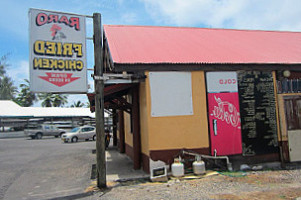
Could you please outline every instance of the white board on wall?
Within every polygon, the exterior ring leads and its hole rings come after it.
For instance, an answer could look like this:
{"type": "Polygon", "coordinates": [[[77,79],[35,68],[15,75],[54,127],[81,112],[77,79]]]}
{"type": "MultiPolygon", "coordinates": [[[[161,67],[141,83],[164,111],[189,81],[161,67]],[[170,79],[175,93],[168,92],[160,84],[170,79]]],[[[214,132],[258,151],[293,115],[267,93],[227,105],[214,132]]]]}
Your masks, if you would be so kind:
{"type": "Polygon", "coordinates": [[[150,72],[149,75],[150,84],[151,102],[151,116],[154,117],[174,116],[187,115],[193,115],[192,91],[191,72],[150,72]]]}
{"type": "Polygon", "coordinates": [[[206,73],[207,85],[207,92],[212,93],[231,92],[238,92],[237,73],[235,72],[224,71],[222,72],[208,72],[206,73]]]}

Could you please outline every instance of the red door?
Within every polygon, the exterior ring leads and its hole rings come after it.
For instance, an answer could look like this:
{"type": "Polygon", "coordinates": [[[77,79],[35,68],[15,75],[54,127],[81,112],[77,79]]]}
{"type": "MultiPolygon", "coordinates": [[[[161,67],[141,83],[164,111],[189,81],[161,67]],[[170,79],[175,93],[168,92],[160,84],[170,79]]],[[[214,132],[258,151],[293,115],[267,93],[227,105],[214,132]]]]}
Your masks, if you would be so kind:
{"type": "Polygon", "coordinates": [[[211,150],[211,154],[222,155],[242,154],[241,128],[240,123],[239,102],[239,98],[237,92],[228,93],[208,93],[208,104],[209,118],[210,130],[211,150]]]}

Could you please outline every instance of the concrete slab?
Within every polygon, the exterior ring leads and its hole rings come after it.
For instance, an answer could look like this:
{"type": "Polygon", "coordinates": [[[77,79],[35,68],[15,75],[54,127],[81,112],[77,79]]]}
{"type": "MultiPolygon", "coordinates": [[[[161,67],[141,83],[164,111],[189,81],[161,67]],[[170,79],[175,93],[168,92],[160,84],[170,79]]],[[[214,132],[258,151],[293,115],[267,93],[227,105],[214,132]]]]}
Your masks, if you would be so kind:
{"type": "Polygon", "coordinates": [[[109,147],[106,152],[107,175],[107,181],[109,182],[116,181],[120,181],[128,179],[147,178],[149,177],[149,174],[145,173],[142,169],[136,170],[133,169],[133,161],[125,154],[120,154],[116,147],[109,147]]]}

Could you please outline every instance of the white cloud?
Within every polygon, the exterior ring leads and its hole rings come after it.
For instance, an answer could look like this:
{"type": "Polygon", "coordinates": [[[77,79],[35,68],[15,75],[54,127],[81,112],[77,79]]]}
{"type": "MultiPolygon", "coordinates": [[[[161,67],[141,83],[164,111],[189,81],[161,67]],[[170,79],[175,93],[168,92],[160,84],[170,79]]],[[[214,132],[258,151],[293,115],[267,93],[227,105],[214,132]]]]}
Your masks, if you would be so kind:
{"type": "Polygon", "coordinates": [[[14,85],[18,87],[22,83],[24,83],[24,79],[28,79],[29,81],[29,65],[28,61],[22,60],[15,63],[13,63],[8,67],[7,71],[7,75],[12,78],[13,82],[14,80],[14,85]]]}
{"type": "Polygon", "coordinates": [[[275,30],[301,31],[301,1],[297,0],[289,0],[285,1],[281,0],[264,0],[266,1],[258,0],[191,0],[187,1],[179,0],[140,0],[144,2],[147,10],[157,22],[169,25],[186,26],[202,26],[218,28],[252,29],[275,30]]]}

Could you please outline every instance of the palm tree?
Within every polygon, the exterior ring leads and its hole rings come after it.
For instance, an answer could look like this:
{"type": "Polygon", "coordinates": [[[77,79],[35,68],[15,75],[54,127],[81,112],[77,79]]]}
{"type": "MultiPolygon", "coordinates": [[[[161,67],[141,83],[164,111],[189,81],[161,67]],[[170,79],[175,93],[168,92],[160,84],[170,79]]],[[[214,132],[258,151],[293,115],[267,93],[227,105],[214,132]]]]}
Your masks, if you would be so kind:
{"type": "Polygon", "coordinates": [[[13,85],[13,82],[11,78],[7,76],[6,77],[6,72],[5,68],[9,65],[6,64],[6,56],[2,56],[0,59],[0,100],[13,100],[14,98],[15,93],[17,92],[17,88],[13,85]]]}
{"type": "Polygon", "coordinates": [[[35,101],[37,101],[37,97],[36,94],[31,92],[30,89],[29,85],[29,81],[28,79],[24,79],[25,83],[20,84],[20,86],[21,90],[16,99],[16,104],[17,102],[20,106],[27,107],[32,106],[35,101]]]}
{"type": "Polygon", "coordinates": [[[46,93],[42,93],[40,94],[39,95],[39,99],[42,100],[42,104],[41,102],[42,107],[60,107],[68,103],[67,99],[67,95],[57,94],[46,93]]]}
{"type": "Polygon", "coordinates": [[[6,72],[5,67],[7,66],[6,61],[6,56],[5,55],[1,57],[0,60],[0,76],[4,76],[6,72]]]}
{"type": "Polygon", "coordinates": [[[55,94],[53,98],[53,106],[56,107],[60,107],[68,103],[67,98],[68,98],[67,95],[55,94]]]}
{"type": "Polygon", "coordinates": [[[13,82],[10,77],[5,76],[1,76],[3,77],[0,77],[0,100],[13,100],[15,95],[17,91],[17,89],[13,84],[13,82]]]}
{"type": "Polygon", "coordinates": [[[83,107],[85,104],[80,101],[76,101],[78,102],[72,102],[74,103],[70,106],[73,107],[83,107]]]}
{"type": "Polygon", "coordinates": [[[39,99],[42,100],[41,106],[44,107],[52,107],[53,101],[52,95],[54,94],[48,93],[40,93],[38,96],[39,99]]]}

